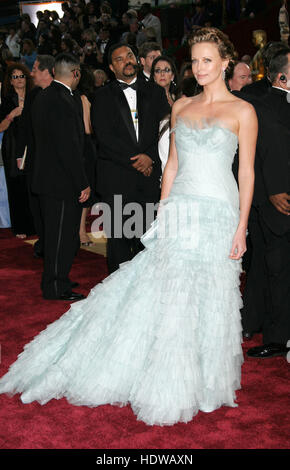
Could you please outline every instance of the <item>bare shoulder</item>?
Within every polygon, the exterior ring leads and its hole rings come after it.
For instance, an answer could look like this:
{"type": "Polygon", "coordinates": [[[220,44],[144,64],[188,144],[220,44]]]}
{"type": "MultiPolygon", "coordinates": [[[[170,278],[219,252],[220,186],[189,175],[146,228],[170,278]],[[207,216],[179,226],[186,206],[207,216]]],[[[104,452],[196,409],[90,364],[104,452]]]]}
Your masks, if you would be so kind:
{"type": "Polygon", "coordinates": [[[248,102],[242,99],[237,97],[233,97],[233,99],[228,103],[230,106],[229,110],[232,116],[237,124],[237,128],[239,135],[242,130],[246,132],[250,132],[252,128],[255,133],[258,125],[257,115],[254,106],[248,102]]]}
{"type": "Polygon", "coordinates": [[[180,113],[182,109],[188,105],[192,102],[192,98],[190,97],[181,97],[173,104],[172,111],[175,115],[180,113]]]}
{"type": "Polygon", "coordinates": [[[236,97],[235,98],[231,104],[234,108],[234,109],[238,116],[242,118],[243,119],[252,118],[256,117],[256,112],[254,106],[248,102],[240,98],[236,97]]]}

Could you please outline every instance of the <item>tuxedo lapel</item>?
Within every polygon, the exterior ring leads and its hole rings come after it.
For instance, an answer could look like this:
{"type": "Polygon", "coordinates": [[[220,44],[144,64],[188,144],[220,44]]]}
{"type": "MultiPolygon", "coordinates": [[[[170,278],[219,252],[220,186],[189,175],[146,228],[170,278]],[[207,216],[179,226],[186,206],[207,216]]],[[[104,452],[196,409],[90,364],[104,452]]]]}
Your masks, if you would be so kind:
{"type": "Polygon", "coordinates": [[[116,81],[112,83],[112,87],[114,98],[116,101],[118,110],[120,111],[121,115],[129,133],[132,139],[135,144],[137,143],[137,139],[131,113],[127,100],[124,94],[117,81],[116,81]]]}

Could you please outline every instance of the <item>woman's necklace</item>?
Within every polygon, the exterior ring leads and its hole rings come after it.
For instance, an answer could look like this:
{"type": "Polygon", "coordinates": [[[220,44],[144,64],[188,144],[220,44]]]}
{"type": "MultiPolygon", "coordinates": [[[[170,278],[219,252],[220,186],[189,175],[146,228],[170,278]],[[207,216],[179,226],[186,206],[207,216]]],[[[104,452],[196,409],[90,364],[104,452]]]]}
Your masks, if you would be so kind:
{"type": "Polygon", "coordinates": [[[24,106],[24,102],[25,98],[23,95],[23,97],[19,95],[18,94],[19,107],[23,108],[24,106]]]}
{"type": "Polygon", "coordinates": [[[168,102],[171,107],[172,107],[172,106],[174,102],[169,92],[170,91],[166,92],[168,102]]]}

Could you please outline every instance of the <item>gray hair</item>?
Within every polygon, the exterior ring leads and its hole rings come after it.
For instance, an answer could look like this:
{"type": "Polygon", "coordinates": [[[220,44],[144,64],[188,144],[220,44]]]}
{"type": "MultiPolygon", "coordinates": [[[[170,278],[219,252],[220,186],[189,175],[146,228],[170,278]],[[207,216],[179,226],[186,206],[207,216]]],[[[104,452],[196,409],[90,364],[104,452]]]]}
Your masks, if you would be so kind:
{"type": "Polygon", "coordinates": [[[50,75],[53,77],[53,69],[55,65],[55,60],[53,56],[49,55],[37,55],[36,60],[37,60],[39,64],[38,69],[39,67],[39,70],[43,71],[47,69],[50,75]]]}

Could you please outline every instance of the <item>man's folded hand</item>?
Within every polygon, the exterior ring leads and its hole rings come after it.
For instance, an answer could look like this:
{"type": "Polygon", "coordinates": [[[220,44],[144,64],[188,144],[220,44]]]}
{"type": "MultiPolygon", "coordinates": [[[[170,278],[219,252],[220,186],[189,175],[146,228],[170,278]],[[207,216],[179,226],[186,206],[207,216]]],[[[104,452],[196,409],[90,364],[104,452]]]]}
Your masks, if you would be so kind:
{"type": "Polygon", "coordinates": [[[290,195],[286,193],[281,193],[279,194],[271,195],[269,198],[271,202],[278,211],[285,215],[290,215],[290,195]]]}

